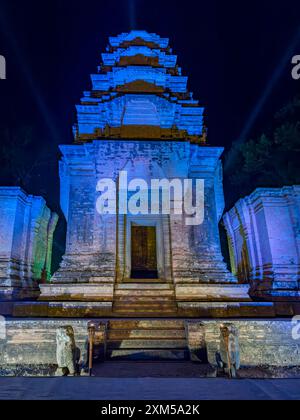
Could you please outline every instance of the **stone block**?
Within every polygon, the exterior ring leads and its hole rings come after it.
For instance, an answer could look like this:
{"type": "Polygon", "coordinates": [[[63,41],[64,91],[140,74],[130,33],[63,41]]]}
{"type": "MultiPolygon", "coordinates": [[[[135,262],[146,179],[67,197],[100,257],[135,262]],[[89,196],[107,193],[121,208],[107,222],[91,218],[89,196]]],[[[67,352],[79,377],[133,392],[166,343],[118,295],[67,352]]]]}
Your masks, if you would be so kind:
{"type": "Polygon", "coordinates": [[[186,334],[188,346],[190,354],[190,360],[194,362],[208,363],[207,348],[206,346],[205,329],[204,325],[200,322],[196,321],[186,321],[186,334]]]}
{"type": "Polygon", "coordinates": [[[236,302],[245,301],[252,301],[248,294],[249,286],[248,284],[238,284],[234,285],[222,284],[218,285],[210,284],[178,284],[178,282],[175,286],[176,298],[179,301],[194,301],[215,302],[219,301],[221,302],[232,301],[230,302],[238,301],[236,302]]]}
{"type": "Polygon", "coordinates": [[[104,301],[110,302],[113,300],[114,286],[115,285],[106,283],[102,284],[87,283],[81,284],[44,284],[40,286],[41,294],[38,300],[55,301],[87,301],[92,302],[101,301],[106,302],[104,301]]]}

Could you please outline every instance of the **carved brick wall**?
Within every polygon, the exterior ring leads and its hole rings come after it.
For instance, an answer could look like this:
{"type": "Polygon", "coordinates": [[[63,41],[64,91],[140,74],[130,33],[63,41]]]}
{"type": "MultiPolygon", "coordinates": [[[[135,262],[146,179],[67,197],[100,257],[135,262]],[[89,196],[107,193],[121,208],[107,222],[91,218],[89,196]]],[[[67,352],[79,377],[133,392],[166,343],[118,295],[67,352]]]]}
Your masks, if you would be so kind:
{"type": "Polygon", "coordinates": [[[251,195],[239,200],[236,204],[223,218],[228,237],[231,259],[232,270],[242,281],[246,278],[251,284],[250,293],[255,296],[271,299],[299,299],[300,263],[299,257],[300,253],[300,185],[280,188],[258,188],[251,195]]]}

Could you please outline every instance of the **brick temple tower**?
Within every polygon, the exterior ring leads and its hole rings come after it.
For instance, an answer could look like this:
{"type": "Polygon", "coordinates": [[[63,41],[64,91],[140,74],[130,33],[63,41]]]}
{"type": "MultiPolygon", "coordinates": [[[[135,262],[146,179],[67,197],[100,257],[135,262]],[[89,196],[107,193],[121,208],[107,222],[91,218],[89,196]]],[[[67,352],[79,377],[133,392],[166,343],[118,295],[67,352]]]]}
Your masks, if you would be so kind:
{"type": "MultiPolygon", "coordinates": [[[[82,362],[86,363],[86,341],[93,325],[97,347],[96,359],[129,360],[193,360],[218,369],[219,363],[216,356],[224,346],[224,331],[231,332],[236,344],[239,330],[241,365],[248,367],[271,365],[271,376],[274,367],[299,366],[299,344],[292,338],[290,316],[299,314],[298,256],[299,244],[299,186],[286,187],[279,191],[260,189],[239,202],[224,218],[229,240],[231,261],[235,276],[226,268],[221,251],[218,226],[224,209],[221,156],[223,148],[209,146],[206,141],[206,132],[203,122],[204,110],[187,89],[187,78],[183,75],[167,39],[142,31],[133,31],[110,38],[97,73],[91,76],[92,89],[86,92],[78,105],[73,144],[61,145],[60,174],[61,206],[67,222],[66,250],[59,269],[46,283],[38,281],[42,269],[48,274],[51,258],[52,235],[56,221],[41,199],[28,197],[20,190],[1,189],[2,219],[9,228],[2,237],[2,274],[0,278],[0,292],[11,300],[0,303],[0,313],[13,316],[7,320],[8,341],[0,347],[0,366],[8,366],[9,373],[19,364],[30,372],[35,365],[52,373],[55,362],[57,328],[67,326],[74,330],[75,339],[82,356],[82,362]],[[175,191],[187,181],[196,184],[200,179],[199,212],[192,213],[175,191]],[[163,211],[159,198],[171,184],[168,194],[170,211],[163,211]]],[[[184,190],[184,197],[197,204],[198,190],[184,190]]]]}
{"type": "Polygon", "coordinates": [[[70,311],[75,316],[100,316],[109,314],[127,316],[176,316],[190,314],[201,315],[227,301],[249,301],[247,285],[239,283],[227,269],[221,253],[218,226],[224,208],[221,157],[223,149],[219,147],[209,147],[206,143],[206,132],[203,122],[204,109],[187,89],[187,78],[183,75],[167,39],[144,31],[133,31],[109,38],[109,44],[96,74],[91,75],[92,89],[85,92],[77,111],[77,122],[74,127],[74,144],[61,146],[62,157],[60,162],[61,206],[68,223],[66,251],[60,268],[49,284],[41,285],[40,301],[50,304],[55,301],[55,311],[70,311]],[[120,190],[120,171],[126,172],[129,181],[137,178],[147,181],[155,178],[168,180],[201,179],[204,183],[204,221],[196,225],[186,223],[185,214],[123,214],[117,201],[115,214],[99,214],[96,209],[99,196],[97,185],[100,179],[112,179],[120,190]]]}

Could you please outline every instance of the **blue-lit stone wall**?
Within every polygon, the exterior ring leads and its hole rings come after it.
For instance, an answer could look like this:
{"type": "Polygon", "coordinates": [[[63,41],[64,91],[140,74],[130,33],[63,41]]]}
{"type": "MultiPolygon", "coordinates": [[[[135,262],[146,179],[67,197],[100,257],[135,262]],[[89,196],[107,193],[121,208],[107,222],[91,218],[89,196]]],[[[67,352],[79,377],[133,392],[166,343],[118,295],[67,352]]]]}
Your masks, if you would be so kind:
{"type": "MultiPolygon", "coordinates": [[[[7,336],[5,340],[0,340],[0,375],[15,374],[17,365],[19,368],[18,373],[23,375],[27,368],[31,375],[46,375],[50,373],[54,374],[57,366],[56,355],[56,329],[63,325],[71,325],[74,330],[76,343],[81,353],[81,361],[86,355],[86,345],[88,320],[78,319],[18,320],[8,319],[6,323],[7,331],[7,336]],[[18,336],[18,345],[14,342],[18,336]]],[[[294,339],[292,333],[294,326],[290,320],[249,320],[230,320],[239,332],[240,360],[242,369],[252,367],[286,368],[300,365],[299,353],[300,347],[300,339],[294,339]]],[[[220,347],[220,328],[221,320],[204,320],[200,321],[184,320],[187,333],[187,343],[192,354],[197,352],[205,346],[207,351],[208,361],[212,366],[216,367],[216,353],[220,347]]],[[[271,368],[268,375],[273,376],[271,368]]],[[[273,375],[277,375],[274,370],[273,375]]]]}
{"type": "Polygon", "coordinates": [[[177,64],[177,57],[169,46],[169,40],[154,34],[150,34],[145,31],[131,31],[130,33],[110,38],[107,52],[102,55],[103,65],[98,67],[98,74],[91,74],[92,87],[91,91],[86,91],[81,99],[81,104],[77,106],[77,123],[74,130],[75,138],[94,134],[108,127],[123,127],[129,125],[152,125],[156,127],[183,130],[190,136],[201,136],[203,132],[203,116],[204,108],[200,107],[198,101],[193,98],[193,94],[189,92],[187,86],[188,78],[182,75],[181,69],[177,64]],[[157,63],[153,65],[137,65],[133,63],[122,64],[120,60],[130,57],[138,61],[138,57],[151,58],[157,59],[157,63]],[[141,83],[145,83],[145,89],[151,89],[145,96],[141,90],[136,94],[134,87],[128,88],[131,83],[141,83]],[[152,47],[145,45],[131,45],[127,43],[140,38],[146,43],[151,43],[152,47]],[[137,101],[140,101],[138,113],[134,110],[137,101]],[[158,93],[149,94],[155,88],[159,89],[158,93]],[[130,113],[132,118],[125,118],[130,113]]]}
{"type": "Polygon", "coordinates": [[[235,205],[223,218],[228,236],[232,268],[239,278],[248,280],[251,284],[251,294],[257,297],[262,297],[268,299],[298,299],[300,295],[299,289],[300,275],[300,185],[280,188],[258,188],[250,195],[238,201],[235,205]]]}
{"type": "Polygon", "coordinates": [[[0,299],[8,299],[32,297],[38,295],[37,282],[44,278],[45,280],[50,277],[53,233],[57,222],[57,215],[51,212],[46,205],[45,200],[41,197],[27,195],[21,188],[15,187],[0,187],[0,299]]]}
{"type": "Polygon", "coordinates": [[[218,229],[218,224],[224,205],[221,164],[220,159],[222,148],[199,147],[186,142],[136,141],[102,140],[80,145],[69,145],[61,146],[62,158],[60,165],[61,187],[61,204],[68,224],[66,251],[60,270],[52,278],[53,283],[77,283],[84,282],[113,284],[116,278],[120,280],[130,276],[130,223],[143,219],[144,223],[151,219],[157,226],[157,232],[161,239],[158,249],[158,268],[160,277],[172,281],[176,284],[217,282],[235,282],[234,277],[227,270],[221,253],[218,229]],[[96,202],[99,194],[96,190],[97,182],[103,178],[117,179],[121,170],[126,170],[129,177],[145,179],[147,181],[152,178],[179,178],[204,179],[205,187],[205,215],[204,222],[198,226],[186,226],[183,216],[172,214],[168,215],[126,216],[121,214],[101,215],[96,211],[96,202]]]}
{"type": "Polygon", "coordinates": [[[75,128],[75,145],[60,145],[62,156],[60,163],[61,206],[67,221],[66,252],[60,267],[51,280],[51,285],[42,286],[41,299],[55,299],[61,289],[61,299],[92,299],[96,290],[83,286],[89,284],[97,288],[97,300],[112,303],[114,298],[114,284],[130,278],[131,268],[131,227],[134,223],[156,227],[158,277],[175,285],[178,295],[193,299],[203,292],[196,285],[211,283],[236,283],[236,279],[227,269],[221,253],[218,226],[224,207],[221,156],[223,149],[216,147],[202,147],[204,134],[204,109],[187,89],[187,77],[183,76],[176,57],[169,46],[169,40],[143,31],[133,31],[109,38],[109,44],[96,74],[91,75],[92,89],[85,92],[77,111],[77,122],[75,128]],[[147,215],[99,214],[95,208],[99,193],[96,188],[98,181],[103,178],[109,178],[117,182],[121,171],[127,171],[130,177],[143,179],[148,182],[152,179],[201,179],[205,182],[204,222],[197,226],[187,226],[183,215],[169,214],[147,215]],[[140,135],[132,136],[127,131],[138,127],[140,135]],[[113,131],[121,127],[126,130],[113,131]]]}

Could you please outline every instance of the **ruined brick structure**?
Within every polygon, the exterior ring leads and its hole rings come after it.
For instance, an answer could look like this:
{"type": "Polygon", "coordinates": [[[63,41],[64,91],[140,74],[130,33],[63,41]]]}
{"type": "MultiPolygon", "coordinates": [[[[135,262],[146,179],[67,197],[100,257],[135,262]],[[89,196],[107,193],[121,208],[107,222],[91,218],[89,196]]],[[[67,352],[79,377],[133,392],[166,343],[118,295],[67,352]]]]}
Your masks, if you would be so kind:
{"type": "Polygon", "coordinates": [[[42,285],[40,301],[89,301],[88,314],[100,315],[109,311],[125,314],[176,314],[179,309],[185,311],[186,301],[209,300],[219,299],[219,288],[213,285],[224,284],[224,294],[228,300],[238,295],[242,301],[248,300],[247,286],[236,285],[237,280],[227,269],[221,253],[218,226],[224,207],[222,180],[222,168],[220,158],[223,148],[206,146],[206,132],[203,122],[203,109],[187,88],[187,77],[183,76],[167,40],[143,31],[134,31],[110,38],[106,53],[101,55],[103,63],[98,69],[98,73],[91,76],[92,90],[84,93],[81,104],[77,106],[77,122],[74,128],[75,144],[61,146],[62,157],[60,162],[61,204],[68,226],[66,251],[60,268],[48,285],[42,285]],[[98,196],[97,185],[100,179],[109,178],[119,184],[120,171],[126,171],[129,181],[136,178],[148,181],[152,179],[179,179],[204,180],[204,222],[198,225],[186,225],[184,214],[122,214],[116,204],[116,214],[99,214],[96,209],[98,196]],[[147,228],[152,228],[152,250],[145,256],[139,250],[147,240],[147,228]],[[143,258],[152,261],[152,273],[156,273],[151,283],[143,258]],[[130,289],[135,289],[139,298],[133,299],[130,289]],[[137,281],[135,271],[145,272],[137,281]],[[166,296],[159,298],[160,290],[167,291],[166,296]],[[151,303],[146,297],[154,294],[151,303]],[[134,270],[135,264],[141,270],[134,270]],[[139,228],[144,229],[143,233],[139,233],[139,228]]]}
{"type": "MultiPolygon", "coordinates": [[[[92,89],[86,92],[78,105],[73,144],[61,146],[60,173],[61,207],[67,222],[66,250],[59,269],[48,282],[39,284],[40,294],[36,300],[21,301],[18,297],[12,306],[11,315],[30,319],[19,320],[12,318],[7,324],[7,340],[0,342],[0,372],[15,372],[19,365],[37,365],[37,373],[55,371],[55,332],[58,327],[74,327],[76,341],[85,359],[88,317],[100,322],[104,357],[110,359],[190,360],[216,365],[215,355],[220,349],[220,330],[223,320],[229,318],[239,332],[241,363],[244,367],[269,364],[273,366],[299,366],[299,343],[292,335],[293,324],[288,320],[275,319],[280,316],[290,317],[300,313],[299,296],[299,187],[291,187],[278,191],[262,190],[239,202],[224,218],[229,240],[233,273],[228,270],[221,252],[218,226],[224,210],[221,157],[223,148],[209,146],[203,121],[204,111],[187,87],[187,82],[166,39],[144,31],[132,31],[110,38],[97,73],[91,76],[92,89]],[[132,189],[129,193],[122,183],[122,173],[126,173],[128,183],[139,180],[148,185],[154,179],[171,181],[200,180],[203,184],[203,220],[199,223],[186,223],[190,216],[185,207],[183,213],[157,211],[149,213],[121,211],[133,198],[132,189]],[[111,180],[117,193],[111,204],[113,212],[100,212],[99,200],[103,192],[98,185],[104,180],[111,180]],[[275,229],[276,216],[281,228],[275,229]]],[[[25,213],[34,208],[45,211],[38,219],[42,227],[37,236],[49,249],[55,222],[41,200],[29,198],[19,191],[18,199],[25,213]]],[[[22,283],[10,277],[0,282],[0,292],[12,294],[17,283],[28,289],[27,276],[22,283]]],[[[20,262],[11,259],[9,267],[40,270],[29,257],[24,262],[21,257],[20,262]]],[[[49,258],[45,264],[45,248],[40,248],[43,252],[43,267],[49,275],[49,258]]],[[[36,217],[32,213],[20,231],[26,230],[29,218],[35,227],[36,217]]],[[[170,204],[171,210],[178,208],[178,199],[173,195],[170,204]]],[[[8,205],[5,215],[14,216],[8,205]]],[[[148,196],[148,191],[141,188],[139,193],[148,196]]]]}
{"type": "Polygon", "coordinates": [[[250,292],[252,296],[266,299],[279,300],[298,300],[300,295],[299,285],[300,279],[300,186],[291,186],[280,188],[258,188],[250,195],[239,200],[231,210],[225,214],[223,219],[227,231],[231,260],[232,270],[241,281],[249,281],[251,286],[250,292]]]}
{"type": "Polygon", "coordinates": [[[33,298],[39,295],[38,283],[43,279],[45,281],[51,277],[51,266],[53,233],[57,224],[58,216],[50,211],[42,197],[27,195],[20,187],[0,187],[0,300],[11,300],[33,298]]]}

